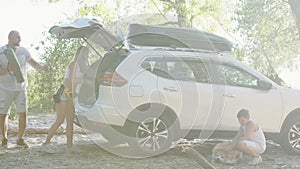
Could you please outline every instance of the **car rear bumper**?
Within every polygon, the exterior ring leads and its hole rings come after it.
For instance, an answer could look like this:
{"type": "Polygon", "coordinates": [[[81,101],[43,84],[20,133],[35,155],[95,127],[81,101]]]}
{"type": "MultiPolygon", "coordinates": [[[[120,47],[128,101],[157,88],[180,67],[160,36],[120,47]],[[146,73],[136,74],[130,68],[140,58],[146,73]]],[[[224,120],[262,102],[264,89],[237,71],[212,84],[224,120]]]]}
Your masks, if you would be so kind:
{"type": "MultiPolygon", "coordinates": [[[[126,120],[125,116],[120,113],[114,106],[103,104],[98,101],[91,107],[84,107],[77,103],[75,103],[75,113],[78,118],[78,123],[81,124],[82,122],[86,123],[90,123],[97,126],[98,125],[102,126],[103,125],[107,125],[122,126],[124,125],[126,120]]],[[[89,126],[88,124],[85,125],[89,126]]]]}

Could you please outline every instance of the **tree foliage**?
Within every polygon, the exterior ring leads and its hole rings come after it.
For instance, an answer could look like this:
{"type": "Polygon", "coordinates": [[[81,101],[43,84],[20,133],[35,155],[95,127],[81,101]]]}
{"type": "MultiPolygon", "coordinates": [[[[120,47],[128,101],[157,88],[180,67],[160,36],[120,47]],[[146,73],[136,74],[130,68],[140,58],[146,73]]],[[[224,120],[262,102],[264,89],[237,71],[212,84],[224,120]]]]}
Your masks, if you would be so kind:
{"type": "Polygon", "coordinates": [[[43,47],[43,53],[40,58],[42,62],[47,63],[47,65],[51,67],[50,71],[46,73],[42,72],[30,71],[28,74],[28,96],[29,112],[51,112],[53,107],[54,102],[53,101],[52,96],[56,90],[63,81],[65,70],[74,55],[76,49],[79,45],[79,40],[59,40],[52,37],[49,35],[45,41],[41,41],[35,49],[38,51],[43,47]]]}
{"type": "Polygon", "coordinates": [[[161,9],[163,15],[174,14],[178,19],[176,25],[180,27],[194,27],[206,30],[215,31],[217,27],[227,25],[229,26],[230,19],[230,15],[233,11],[233,7],[236,1],[231,1],[213,0],[152,0],[151,2],[159,5],[155,5],[161,9]]]}
{"type": "Polygon", "coordinates": [[[238,24],[236,31],[240,34],[243,39],[244,43],[239,47],[237,52],[240,59],[252,65],[256,69],[270,77],[276,77],[282,68],[287,68],[292,69],[296,67],[297,54],[299,51],[299,42],[297,39],[297,30],[288,4],[282,1],[264,0],[244,0],[238,2],[238,7],[236,11],[235,19],[238,24]]]}
{"type": "Polygon", "coordinates": [[[295,17],[295,21],[298,29],[299,35],[299,39],[300,37],[300,0],[288,0],[288,2],[293,13],[295,17]]]}
{"type": "MultiPolygon", "coordinates": [[[[114,30],[119,29],[126,33],[129,23],[138,23],[156,25],[173,25],[183,27],[192,27],[217,34],[221,33],[238,43],[235,52],[235,56],[239,59],[249,64],[256,69],[265,74],[273,77],[277,75],[282,68],[292,69],[296,67],[297,54],[299,54],[299,41],[296,23],[299,23],[299,11],[292,8],[292,2],[298,3],[300,0],[272,1],[274,0],[235,0],[231,1],[215,0],[131,0],[91,1],[77,0],[79,7],[73,18],[88,17],[99,19],[104,26],[114,30]]],[[[52,70],[49,73],[29,72],[29,85],[28,90],[30,111],[43,112],[47,112],[51,111],[53,102],[52,95],[62,81],[67,64],[69,63],[81,41],[71,40],[58,40],[45,33],[45,40],[41,41],[37,50],[43,48],[42,56],[41,60],[51,66],[52,70]]],[[[48,3],[55,3],[62,0],[49,0],[48,3]]]]}

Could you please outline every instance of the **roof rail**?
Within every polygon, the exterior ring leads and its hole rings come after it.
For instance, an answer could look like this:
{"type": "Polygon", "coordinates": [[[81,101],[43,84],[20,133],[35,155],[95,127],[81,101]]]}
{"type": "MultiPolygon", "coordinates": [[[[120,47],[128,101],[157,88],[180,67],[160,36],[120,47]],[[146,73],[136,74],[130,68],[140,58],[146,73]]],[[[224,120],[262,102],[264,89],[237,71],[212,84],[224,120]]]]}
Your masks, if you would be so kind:
{"type": "Polygon", "coordinates": [[[191,52],[195,52],[212,53],[219,53],[224,52],[226,51],[214,50],[199,49],[187,48],[178,48],[173,46],[169,47],[161,46],[162,47],[158,46],[139,46],[139,48],[130,48],[133,50],[141,50],[146,49],[158,51],[174,51],[191,52]]]}

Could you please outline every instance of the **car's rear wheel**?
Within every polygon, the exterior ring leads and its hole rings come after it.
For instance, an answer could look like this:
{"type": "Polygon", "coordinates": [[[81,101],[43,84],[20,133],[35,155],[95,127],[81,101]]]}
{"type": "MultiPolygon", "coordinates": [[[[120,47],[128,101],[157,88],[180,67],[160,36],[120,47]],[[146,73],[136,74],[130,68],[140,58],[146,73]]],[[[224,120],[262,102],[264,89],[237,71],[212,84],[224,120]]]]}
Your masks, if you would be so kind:
{"type": "Polygon", "coordinates": [[[296,154],[300,155],[300,116],[295,116],[297,117],[291,118],[285,123],[281,132],[281,145],[284,150],[288,153],[292,154],[296,154]]]}
{"type": "Polygon", "coordinates": [[[167,117],[163,115],[162,116],[156,117],[155,116],[151,117],[145,117],[144,119],[139,122],[135,122],[131,123],[132,127],[131,126],[132,132],[132,137],[128,143],[129,143],[130,147],[134,149],[136,151],[135,156],[136,154],[136,158],[140,158],[152,156],[161,154],[169,150],[173,140],[174,140],[174,126],[171,121],[169,121],[167,117]]]}

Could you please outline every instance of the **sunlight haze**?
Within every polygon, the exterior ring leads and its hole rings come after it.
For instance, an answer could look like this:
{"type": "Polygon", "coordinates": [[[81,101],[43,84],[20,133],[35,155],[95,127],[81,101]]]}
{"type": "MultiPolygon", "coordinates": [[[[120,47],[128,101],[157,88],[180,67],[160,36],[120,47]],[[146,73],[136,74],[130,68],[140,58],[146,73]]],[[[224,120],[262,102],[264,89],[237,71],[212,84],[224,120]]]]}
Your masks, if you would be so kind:
{"type": "Polygon", "coordinates": [[[49,4],[47,0],[41,0],[37,1],[33,0],[5,0],[0,7],[1,14],[2,18],[2,22],[0,28],[0,39],[1,45],[7,44],[7,39],[8,33],[12,30],[16,30],[20,32],[21,36],[21,45],[26,47],[31,51],[29,52],[34,52],[33,49],[30,49],[30,45],[36,43],[42,39],[42,32],[48,32],[50,27],[67,18],[73,15],[76,8],[75,4],[71,1],[64,1],[59,3],[49,4]]]}
{"type": "MultiPolygon", "coordinates": [[[[69,17],[72,17],[78,7],[77,5],[77,1],[64,1],[52,4],[48,4],[48,0],[1,0],[2,4],[0,8],[2,18],[2,22],[0,28],[0,40],[1,46],[7,43],[7,37],[8,33],[12,30],[16,30],[20,32],[22,40],[20,45],[27,47],[32,54],[34,58],[39,58],[30,44],[37,44],[42,38],[42,32],[48,32],[49,28],[54,25],[61,21],[65,20],[69,17]]],[[[283,71],[281,74],[281,78],[292,88],[300,89],[300,71],[296,71],[292,72],[288,71],[283,71]]]]}

